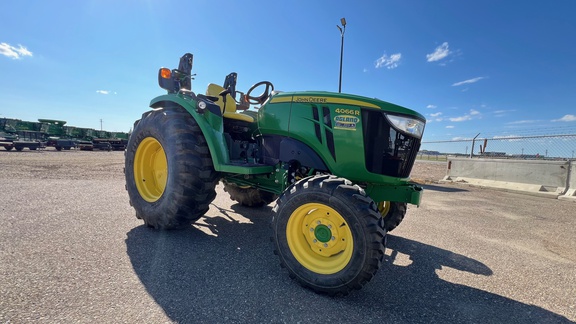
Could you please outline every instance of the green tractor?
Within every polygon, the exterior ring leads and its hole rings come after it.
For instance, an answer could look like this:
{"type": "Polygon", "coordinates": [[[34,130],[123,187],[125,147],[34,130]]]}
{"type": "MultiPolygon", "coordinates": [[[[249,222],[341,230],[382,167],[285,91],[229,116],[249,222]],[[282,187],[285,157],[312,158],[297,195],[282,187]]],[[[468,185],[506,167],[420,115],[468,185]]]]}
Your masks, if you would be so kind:
{"type": "Polygon", "coordinates": [[[419,149],[426,119],[415,111],[376,99],[338,93],[314,91],[298,92],[277,92],[269,80],[256,83],[245,93],[236,90],[236,73],[226,76],[223,86],[210,84],[205,94],[194,93],[191,89],[193,55],[188,53],[181,58],[178,69],[160,68],[158,77],[159,85],[168,93],[152,99],[149,111],[136,121],[126,149],[125,167],[126,187],[137,217],[150,227],[163,230],[187,227],[203,216],[216,196],[215,187],[220,180],[232,199],[245,206],[258,207],[276,201],[272,218],[272,238],[275,253],[292,278],[314,291],[331,295],[345,295],[369,282],[381,265],[385,251],[386,233],[394,229],[404,218],[407,203],[419,205],[423,188],[409,182],[409,176],[419,149]],[[249,110],[251,104],[260,107],[249,110]]]}

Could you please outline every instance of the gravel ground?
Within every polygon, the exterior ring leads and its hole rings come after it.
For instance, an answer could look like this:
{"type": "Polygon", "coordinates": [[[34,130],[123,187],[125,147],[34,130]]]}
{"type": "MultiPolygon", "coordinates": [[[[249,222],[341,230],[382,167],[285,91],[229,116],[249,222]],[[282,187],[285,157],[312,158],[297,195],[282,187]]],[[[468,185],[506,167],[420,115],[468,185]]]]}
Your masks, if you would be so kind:
{"type": "Polygon", "coordinates": [[[446,173],[446,162],[426,161],[417,161],[414,166],[411,173],[411,180],[418,183],[423,184],[434,184],[441,180],[445,177],[446,173]]]}
{"type": "Polygon", "coordinates": [[[230,322],[235,323],[288,323],[322,321],[355,323],[573,323],[576,319],[576,220],[575,203],[457,184],[437,184],[446,172],[444,163],[417,162],[411,176],[426,187],[421,207],[410,206],[405,221],[389,235],[385,262],[373,280],[362,289],[344,298],[331,298],[310,292],[291,281],[271,251],[269,223],[272,205],[257,209],[245,208],[229,200],[219,185],[218,196],[201,222],[185,231],[162,232],[149,229],[135,218],[124,188],[122,152],[60,152],[47,151],[0,152],[0,281],[0,323],[42,322],[47,323],[163,323],[167,322],[196,323],[230,322]]]}
{"type": "Polygon", "coordinates": [[[0,179],[56,179],[79,180],[100,180],[117,179],[124,176],[123,171],[124,162],[123,157],[123,152],[93,151],[57,151],[51,147],[44,150],[32,151],[26,151],[19,152],[14,151],[5,152],[0,150],[0,179]]]}

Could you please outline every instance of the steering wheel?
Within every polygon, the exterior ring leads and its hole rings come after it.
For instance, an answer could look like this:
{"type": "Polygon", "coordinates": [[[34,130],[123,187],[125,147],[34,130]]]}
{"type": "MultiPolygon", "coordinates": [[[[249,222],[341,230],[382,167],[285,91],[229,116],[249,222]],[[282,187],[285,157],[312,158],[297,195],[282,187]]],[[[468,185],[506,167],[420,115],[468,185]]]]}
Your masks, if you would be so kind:
{"type": "Polygon", "coordinates": [[[249,104],[263,104],[267,99],[270,95],[273,90],[274,92],[274,87],[272,83],[268,81],[262,81],[253,85],[247,92],[245,97],[249,104]],[[262,85],[266,85],[264,91],[261,95],[256,97],[252,96],[251,97],[251,92],[262,85]]]}

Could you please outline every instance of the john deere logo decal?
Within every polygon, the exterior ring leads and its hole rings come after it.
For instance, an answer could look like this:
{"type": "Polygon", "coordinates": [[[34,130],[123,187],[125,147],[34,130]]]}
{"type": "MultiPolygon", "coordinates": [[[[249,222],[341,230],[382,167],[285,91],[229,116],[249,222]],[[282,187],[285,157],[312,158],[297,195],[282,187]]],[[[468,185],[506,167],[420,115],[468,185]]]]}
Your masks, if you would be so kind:
{"type": "Polygon", "coordinates": [[[334,117],[335,124],[334,128],[336,129],[351,130],[356,130],[356,126],[359,121],[359,118],[355,116],[349,115],[339,115],[334,117]]]}

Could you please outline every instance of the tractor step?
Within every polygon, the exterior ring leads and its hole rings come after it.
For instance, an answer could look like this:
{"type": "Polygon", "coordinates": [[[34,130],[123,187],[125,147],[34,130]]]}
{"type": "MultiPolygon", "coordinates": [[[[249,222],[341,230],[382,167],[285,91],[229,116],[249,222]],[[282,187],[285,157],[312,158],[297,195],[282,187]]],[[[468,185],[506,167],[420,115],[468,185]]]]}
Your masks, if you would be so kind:
{"type": "Polygon", "coordinates": [[[256,163],[248,163],[241,161],[232,161],[228,164],[220,165],[217,171],[224,172],[243,174],[263,174],[270,173],[274,171],[274,167],[269,165],[256,163]]]}

